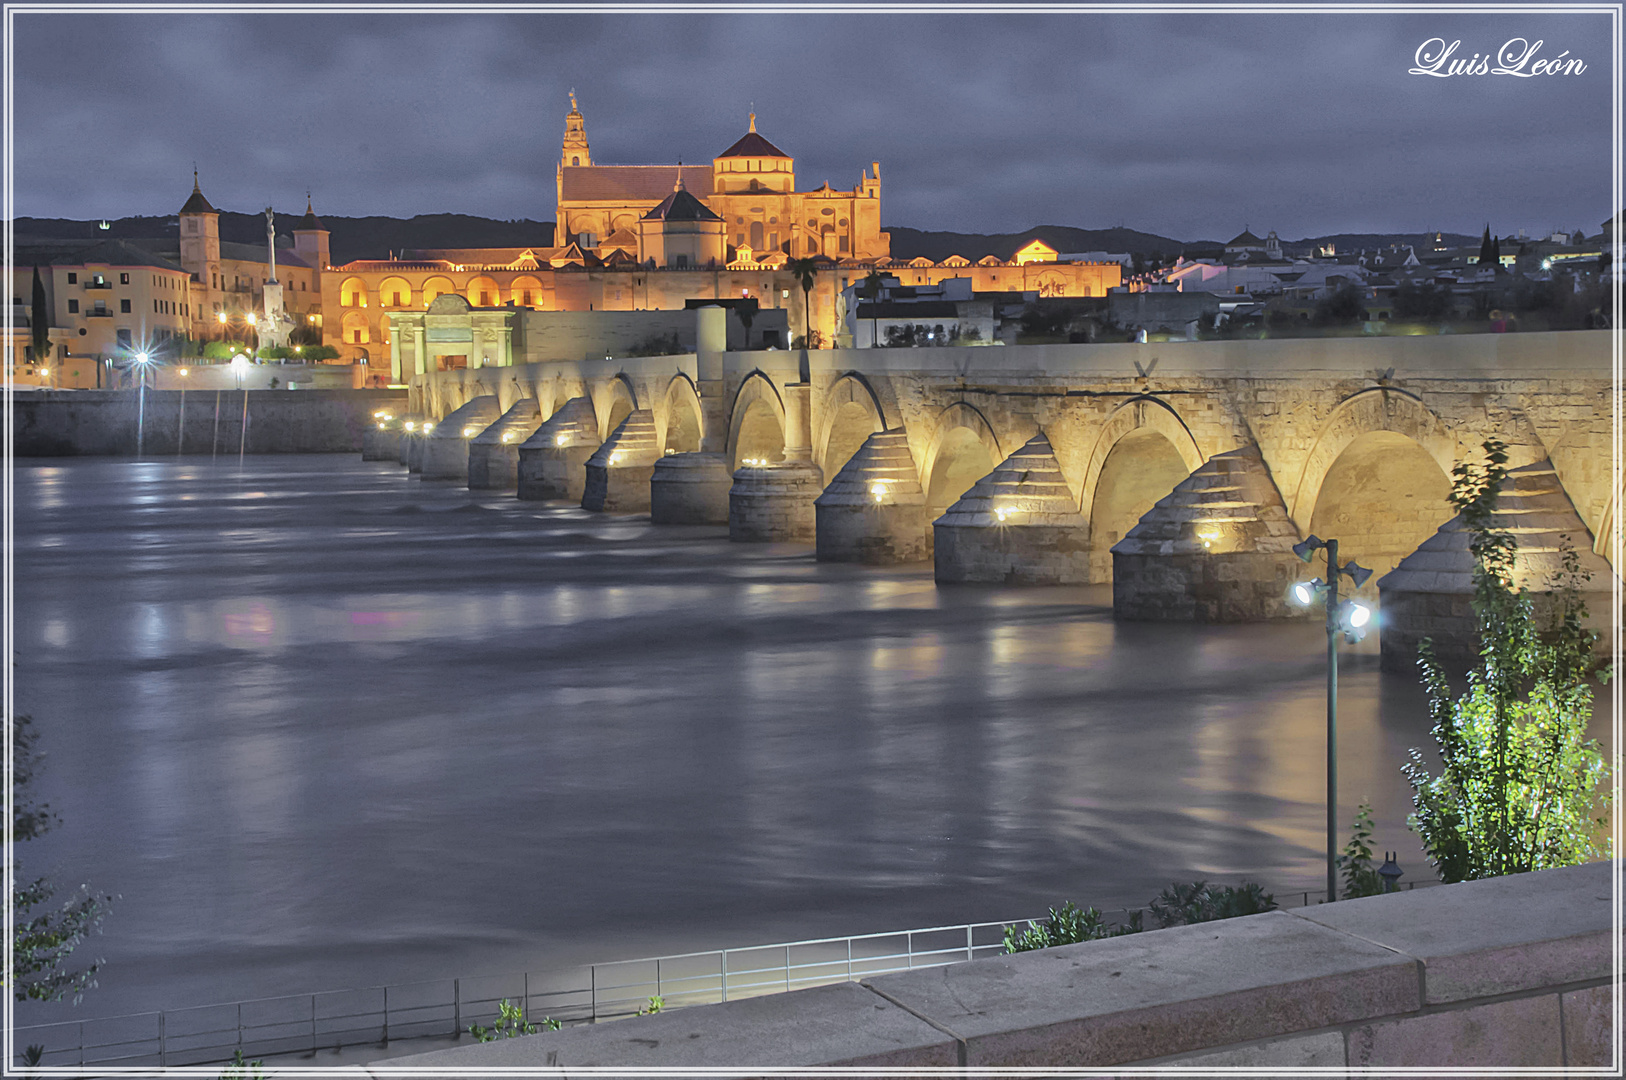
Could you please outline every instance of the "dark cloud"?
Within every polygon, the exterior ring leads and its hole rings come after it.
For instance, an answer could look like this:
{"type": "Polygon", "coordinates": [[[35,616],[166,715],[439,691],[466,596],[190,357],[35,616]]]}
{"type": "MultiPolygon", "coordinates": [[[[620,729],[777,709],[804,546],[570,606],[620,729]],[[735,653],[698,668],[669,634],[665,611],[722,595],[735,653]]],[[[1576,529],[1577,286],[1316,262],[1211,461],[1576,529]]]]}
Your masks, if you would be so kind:
{"type": "Polygon", "coordinates": [[[17,214],[87,218],[174,212],[187,193],[194,159],[211,200],[228,209],[294,208],[310,187],[321,212],[340,215],[464,212],[499,218],[552,218],[555,162],[570,88],[578,90],[596,159],[607,162],[706,161],[737,138],[754,103],[762,132],[796,157],[800,186],[851,186],[871,160],[882,162],[884,221],[921,228],[1008,232],[1041,223],[1102,227],[1119,223],[1183,238],[1224,237],[1246,224],[1290,237],[1339,231],[1579,227],[1592,231],[1611,212],[1609,16],[1535,13],[1525,15],[1419,14],[737,15],[105,14],[16,14],[15,203],[17,214]],[[1406,74],[1418,45],[1430,37],[1462,41],[1461,55],[1494,51],[1510,38],[1543,39],[1542,57],[1568,50],[1589,64],[1582,76],[1429,78],[1406,74]]]}

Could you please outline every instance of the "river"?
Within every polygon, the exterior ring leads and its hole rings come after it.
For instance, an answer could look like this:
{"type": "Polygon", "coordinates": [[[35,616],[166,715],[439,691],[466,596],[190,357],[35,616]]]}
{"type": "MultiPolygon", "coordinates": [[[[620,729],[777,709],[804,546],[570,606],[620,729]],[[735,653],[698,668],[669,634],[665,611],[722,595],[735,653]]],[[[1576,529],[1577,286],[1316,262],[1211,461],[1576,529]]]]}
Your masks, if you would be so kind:
{"type": "MultiPolygon", "coordinates": [[[[671,527],[409,479],[400,467],[329,455],[233,459],[24,461],[14,469],[16,704],[35,719],[47,757],[37,790],[63,817],[58,830],[20,849],[23,870],[121,895],[99,936],[80,949],[107,962],[85,1004],[20,1008],[19,1023],[822,936],[1031,915],[1067,898],[1104,907],[1142,904],[1172,880],[1249,878],[1279,890],[1317,888],[1324,866],[1324,637],[1310,625],[1114,624],[1108,588],[935,587],[929,566],[870,568],[816,563],[810,546],[729,544],[725,528],[671,527]]],[[[1405,821],[1410,792],[1399,771],[1408,747],[1428,743],[1424,701],[1414,677],[1379,673],[1373,639],[1346,656],[1341,699],[1342,820],[1365,798],[1376,806],[1376,847],[1397,849],[1408,880],[1431,876],[1405,821]]]]}

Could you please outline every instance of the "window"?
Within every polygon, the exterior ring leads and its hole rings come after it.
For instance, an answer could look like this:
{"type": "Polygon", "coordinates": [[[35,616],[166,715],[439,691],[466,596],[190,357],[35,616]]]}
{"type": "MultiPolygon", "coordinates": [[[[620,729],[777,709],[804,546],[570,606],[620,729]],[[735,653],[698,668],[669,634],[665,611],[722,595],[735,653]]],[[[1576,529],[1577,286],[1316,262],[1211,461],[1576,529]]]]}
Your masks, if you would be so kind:
{"type": "Polygon", "coordinates": [[[68,312],[71,314],[75,314],[79,313],[79,301],[76,299],[68,299],[68,312]]]}
{"type": "Polygon", "coordinates": [[[127,273],[120,273],[120,284],[127,285],[130,283],[130,275],[127,273]]]}
{"type": "Polygon", "coordinates": [[[77,272],[69,272],[67,275],[67,283],[71,285],[77,284],[77,272]]]}
{"type": "Polygon", "coordinates": [[[120,346],[127,348],[131,347],[131,331],[127,328],[119,328],[116,332],[117,340],[120,346]]]}
{"type": "Polygon", "coordinates": [[[844,234],[839,237],[838,250],[841,253],[847,253],[849,250],[849,238],[844,234]]]}
{"type": "Polygon", "coordinates": [[[120,313],[131,313],[131,302],[128,298],[120,300],[120,313]]]}
{"type": "Polygon", "coordinates": [[[572,166],[579,166],[580,162],[579,156],[572,156],[572,166]]]}

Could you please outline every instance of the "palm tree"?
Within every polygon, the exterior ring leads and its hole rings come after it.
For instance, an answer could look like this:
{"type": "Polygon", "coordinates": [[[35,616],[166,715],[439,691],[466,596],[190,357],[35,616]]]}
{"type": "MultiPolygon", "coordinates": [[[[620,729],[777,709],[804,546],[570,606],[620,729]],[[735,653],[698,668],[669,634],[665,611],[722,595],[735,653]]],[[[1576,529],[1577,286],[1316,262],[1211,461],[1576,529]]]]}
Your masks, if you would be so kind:
{"type": "Polygon", "coordinates": [[[811,257],[789,259],[785,268],[795,279],[804,293],[804,325],[803,348],[808,347],[810,336],[810,318],[809,295],[815,283],[818,263],[811,257]]]}
{"type": "Polygon", "coordinates": [[[884,276],[877,270],[872,270],[863,280],[857,291],[857,295],[872,302],[872,347],[876,347],[876,329],[877,319],[873,305],[878,299],[884,287],[884,276]]]}

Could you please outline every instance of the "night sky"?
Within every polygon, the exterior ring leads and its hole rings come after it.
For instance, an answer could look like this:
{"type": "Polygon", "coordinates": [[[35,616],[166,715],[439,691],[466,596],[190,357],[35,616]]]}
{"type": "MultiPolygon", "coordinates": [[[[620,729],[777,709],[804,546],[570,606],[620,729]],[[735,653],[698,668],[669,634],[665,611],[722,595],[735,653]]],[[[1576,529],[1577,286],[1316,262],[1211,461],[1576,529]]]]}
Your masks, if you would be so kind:
{"type": "Polygon", "coordinates": [[[1598,230],[1611,207],[1611,24],[1608,16],[1528,14],[1285,14],[806,15],[18,14],[15,19],[15,213],[81,219],[175,212],[189,193],[194,159],[207,197],[224,210],[300,210],[308,187],[319,213],[352,216],[458,212],[502,219],[553,219],[555,167],[570,88],[576,88],[596,162],[707,162],[744,132],[753,101],[763,134],[797,159],[798,187],[851,187],[873,159],[882,163],[884,225],[975,232],[1017,231],[1039,223],[1101,228],[1120,224],[1181,239],[1227,239],[1245,225],[1289,239],[1347,231],[1503,231],[1598,230]],[[1579,57],[1588,66],[1581,75],[1429,77],[1407,74],[1425,40],[1461,41],[1459,57],[1496,52],[1511,38],[1545,42],[1534,58],[1579,57]]]}

